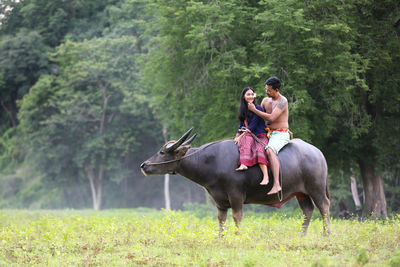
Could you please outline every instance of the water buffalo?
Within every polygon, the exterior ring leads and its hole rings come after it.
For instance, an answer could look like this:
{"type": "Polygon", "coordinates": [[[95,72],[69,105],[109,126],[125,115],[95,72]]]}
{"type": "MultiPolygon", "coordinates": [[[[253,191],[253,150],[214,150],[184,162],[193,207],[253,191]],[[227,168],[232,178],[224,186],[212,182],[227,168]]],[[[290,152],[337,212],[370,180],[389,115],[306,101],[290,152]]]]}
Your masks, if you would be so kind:
{"type": "Polygon", "coordinates": [[[293,139],[278,153],[281,169],[282,201],[279,201],[278,194],[266,195],[272,187],[273,182],[271,177],[268,185],[261,186],[262,172],[257,165],[241,172],[235,171],[239,157],[238,146],[231,140],[224,140],[206,144],[197,148],[191,148],[190,144],[196,135],[185,142],[193,129],[189,129],[178,141],[168,141],[157,153],[141,164],[141,170],[146,175],[173,173],[177,173],[204,187],[214,199],[218,212],[218,218],[221,232],[226,220],[228,208],[232,208],[232,213],[236,226],[239,227],[242,217],[243,204],[261,204],[279,207],[295,195],[304,215],[303,230],[306,234],[314,208],[314,202],[323,217],[324,233],[330,234],[330,221],[329,208],[330,204],[327,177],[327,166],[325,158],[319,149],[299,139],[293,139]]]}

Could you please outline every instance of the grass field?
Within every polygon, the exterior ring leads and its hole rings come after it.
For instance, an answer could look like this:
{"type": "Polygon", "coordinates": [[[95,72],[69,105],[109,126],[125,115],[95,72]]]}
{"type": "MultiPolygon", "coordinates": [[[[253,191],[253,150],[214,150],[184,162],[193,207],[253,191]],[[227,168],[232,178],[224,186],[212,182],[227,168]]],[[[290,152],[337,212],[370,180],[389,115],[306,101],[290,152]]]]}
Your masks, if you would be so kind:
{"type": "Polygon", "coordinates": [[[400,216],[384,221],[376,221],[332,220],[332,234],[328,237],[322,236],[322,221],[317,218],[312,220],[307,236],[301,234],[301,218],[300,213],[289,216],[278,213],[255,214],[250,212],[245,214],[240,233],[235,235],[235,228],[231,218],[227,222],[227,229],[223,237],[219,237],[217,219],[213,216],[199,216],[192,212],[172,212],[137,209],[135,210],[107,210],[98,212],[87,210],[68,210],[58,211],[40,210],[36,211],[16,210],[0,210],[0,266],[7,266],[136,266],[140,265],[153,266],[400,266],[400,216]]]}

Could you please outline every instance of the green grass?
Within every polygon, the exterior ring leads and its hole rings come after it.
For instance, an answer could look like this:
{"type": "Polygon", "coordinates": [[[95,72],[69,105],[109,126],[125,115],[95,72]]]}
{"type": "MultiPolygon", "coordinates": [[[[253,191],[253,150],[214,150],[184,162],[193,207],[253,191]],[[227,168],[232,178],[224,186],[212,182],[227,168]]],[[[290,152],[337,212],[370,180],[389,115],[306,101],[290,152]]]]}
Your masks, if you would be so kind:
{"type": "Polygon", "coordinates": [[[236,230],[231,218],[227,221],[227,228],[223,237],[218,237],[218,223],[214,216],[197,217],[193,212],[172,212],[138,209],[131,210],[80,211],[76,210],[53,211],[0,210],[0,266],[11,266],[132,266],[144,265],[151,266],[400,266],[400,216],[384,221],[370,221],[360,222],[349,220],[332,220],[332,234],[328,237],[322,236],[322,221],[317,218],[312,220],[308,233],[305,237],[301,233],[301,214],[288,216],[278,213],[257,214],[249,212],[245,214],[239,235],[235,234],[236,230]]]}

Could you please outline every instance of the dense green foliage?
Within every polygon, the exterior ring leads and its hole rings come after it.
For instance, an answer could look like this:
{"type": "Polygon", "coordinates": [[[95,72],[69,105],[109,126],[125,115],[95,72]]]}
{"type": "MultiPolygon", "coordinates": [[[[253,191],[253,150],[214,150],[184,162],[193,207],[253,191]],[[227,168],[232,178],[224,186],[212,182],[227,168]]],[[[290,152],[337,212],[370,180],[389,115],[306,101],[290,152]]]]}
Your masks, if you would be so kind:
{"type": "MultiPolygon", "coordinates": [[[[49,208],[72,207],[125,207],[140,206],[163,207],[161,177],[145,181],[137,167],[163,143],[161,124],[165,125],[172,140],[193,125],[199,136],[194,143],[199,144],[233,136],[237,126],[237,111],[240,91],[246,86],[255,87],[259,103],[265,95],[263,83],[270,76],[279,76],[283,83],[281,93],[289,99],[290,127],[296,136],[312,143],[322,150],[328,160],[333,214],[355,210],[350,191],[350,176],[354,174],[365,193],[365,211],[380,216],[399,211],[400,203],[400,100],[400,7],[397,0],[384,0],[378,5],[372,0],[331,1],[313,0],[304,2],[292,0],[227,1],[107,0],[85,1],[4,0],[0,5],[0,180],[0,207],[36,207],[49,208]]],[[[205,201],[202,190],[178,177],[171,186],[175,208],[180,208],[183,202],[205,201]]]]}
{"type": "Polygon", "coordinates": [[[161,266],[168,265],[185,266],[189,265],[200,266],[398,266],[400,262],[400,217],[392,218],[385,223],[373,221],[360,222],[356,221],[333,220],[332,225],[333,232],[328,238],[321,235],[322,221],[317,218],[312,220],[308,234],[304,237],[301,232],[301,217],[298,213],[291,216],[276,214],[269,216],[257,214],[245,216],[240,233],[235,235],[236,229],[232,220],[228,221],[227,228],[223,237],[219,237],[217,219],[210,216],[198,217],[194,211],[184,212],[169,212],[149,210],[107,210],[99,212],[87,211],[48,211],[2,210],[0,214],[0,265],[80,266],[103,265],[111,266],[132,265],[161,266]]]}
{"type": "MultiPolygon", "coordinates": [[[[395,1],[385,1],[384,5],[375,6],[373,1],[306,1],[252,1],[244,3],[231,0],[222,2],[182,1],[153,1],[159,13],[154,22],[157,34],[155,48],[149,55],[146,79],[155,97],[156,110],[169,110],[162,114],[172,127],[180,130],[194,124],[203,142],[230,136],[234,134],[237,107],[241,89],[246,86],[253,86],[260,95],[265,95],[262,84],[272,74],[281,77],[284,83],[281,92],[289,99],[290,127],[296,136],[313,143],[325,153],[333,174],[342,171],[349,176],[351,167],[358,167],[365,189],[367,211],[385,214],[386,206],[376,203],[385,203],[380,176],[375,173],[385,171],[387,183],[398,188],[399,130],[399,85],[400,49],[398,20],[399,4],[395,1]],[[155,72],[158,79],[149,79],[155,72]],[[165,106],[165,102],[175,104],[165,106]],[[382,129],[388,129],[383,135],[382,129]]],[[[341,188],[334,182],[334,189],[341,188]]],[[[333,176],[333,181],[341,181],[333,176]]]]}

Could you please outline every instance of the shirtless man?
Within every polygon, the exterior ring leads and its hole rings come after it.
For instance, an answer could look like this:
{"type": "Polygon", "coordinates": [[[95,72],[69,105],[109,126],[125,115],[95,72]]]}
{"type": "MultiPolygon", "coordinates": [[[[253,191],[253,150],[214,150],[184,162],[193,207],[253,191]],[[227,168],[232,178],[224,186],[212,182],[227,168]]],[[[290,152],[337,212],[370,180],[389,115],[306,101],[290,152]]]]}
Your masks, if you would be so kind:
{"type": "MultiPolygon", "coordinates": [[[[249,103],[248,109],[267,121],[267,129],[269,137],[269,144],[265,147],[268,158],[271,164],[271,167],[274,179],[274,183],[272,189],[268,194],[273,194],[278,193],[281,189],[279,182],[279,160],[277,156],[282,147],[286,145],[290,140],[288,117],[289,114],[288,109],[288,102],[286,98],[279,93],[281,82],[277,77],[270,77],[265,83],[266,92],[268,96],[263,99],[261,106],[264,112],[257,110],[253,104],[249,103]]],[[[268,184],[269,181],[262,180],[261,184],[263,185],[268,184]]]]}

